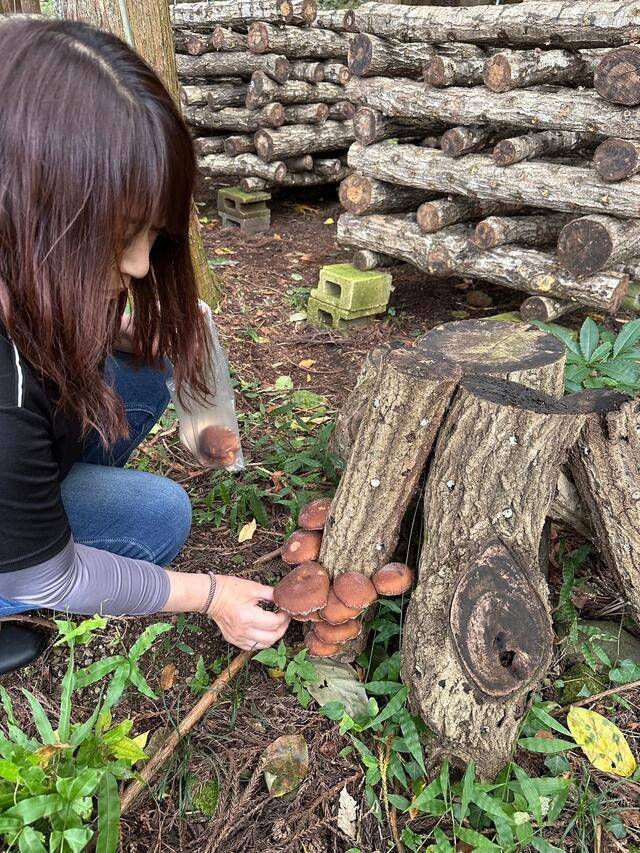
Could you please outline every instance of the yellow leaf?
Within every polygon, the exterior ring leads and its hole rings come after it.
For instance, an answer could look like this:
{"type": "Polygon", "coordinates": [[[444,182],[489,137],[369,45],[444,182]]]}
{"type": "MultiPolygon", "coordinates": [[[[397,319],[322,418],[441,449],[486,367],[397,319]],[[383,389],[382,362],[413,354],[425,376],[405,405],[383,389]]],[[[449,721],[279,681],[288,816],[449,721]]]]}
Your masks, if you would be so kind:
{"type": "Polygon", "coordinates": [[[168,663],[163,669],[160,676],[160,685],[163,690],[171,690],[174,686],[177,673],[177,667],[172,663],[168,663]]]}
{"type": "Polygon", "coordinates": [[[134,743],[142,749],[144,749],[147,744],[149,733],[148,731],[142,733],[138,735],[132,739],[133,743],[134,743]]]}
{"type": "Polygon", "coordinates": [[[311,359],[303,359],[298,363],[298,367],[307,369],[313,366],[316,362],[315,360],[311,359]]]}
{"type": "Polygon", "coordinates": [[[281,669],[277,668],[270,668],[267,670],[270,677],[275,680],[280,680],[284,679],[285,673],[281,669]]]}
{"type": "Polygon", "coordinates": [[[214,250],[214,251],[216,255],[230,255],[235,254],[235,250],[232,249],[228,247],[219,247],[214,250]]]}
{"type": "Polygon", "coordinates": [[[40,762],[46,766],[53,757],[63,750],[71,749],[74,748],[67,744],[58,743],[54,744],[47,744],[36,750],[35,754],[38,758],[40,762]]]}
{"type": "Polygon", "coordinates": [[[239,544],[252,539],[257,528],[257,523],[255,519],[253,519],[244,525],[239,532],[238,540],[239,544]]]}
{"type": "Polygon", "coordinates": [[[325,226],[326,225],[331,225],[335,224],[335,221],[331,216],[324,221],[325,226]]]}
{"type": "Polygon", "coordinates": [[[302,203],[297,203],[292,205],[295,211],[304,215],[306,213],[312,213],[316,211],[316,208],[306,204],[302,203]]]}
{"type": "Polygon", "coordinates": [[[567,717],[567,724],[575,740],[585,753],[593,765],[599,770],[624,777],[629,777],[634,773],[636,766],[636,761],[623,734],[611,721],[594,711],[574,706],[570,710],[567,717]]]}

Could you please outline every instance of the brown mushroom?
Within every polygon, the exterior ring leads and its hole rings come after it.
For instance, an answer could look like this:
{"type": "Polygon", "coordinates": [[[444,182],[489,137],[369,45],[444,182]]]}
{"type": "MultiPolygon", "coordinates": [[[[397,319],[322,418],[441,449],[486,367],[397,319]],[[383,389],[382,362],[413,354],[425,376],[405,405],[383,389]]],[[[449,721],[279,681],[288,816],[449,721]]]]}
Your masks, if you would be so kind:
{"type": "Polygon", "coordinates": [[[316,610],[304,615],[295,614],[291,615],[294,620],[302,622],[319,622],[321,619],[320,610],[316,610]]]}
{"type": "Polygon", "coordinates": [[[377,592],[371,580],[363,574],[355,572],[346,572],[337,576],[334,580],[333,587],[335,594],[341,602],[348,607],[361,610],[374,603],[377,598],[377,592]]]}
{"type": "Polygon", "coordinates": [[[379,595],[386,596],[395,596],[400,595],[409,590],[413,583],[414,577],[412,569],[405,564],[399,563],[389,563],[377,570],[373,576],[372,581],[379,595]]]}
{"type": "Polygon", "coordinates": [[[293,616],[306,616],[312,612],[322,609],[327,603],[330,582],[329,577],[323,567],[317,563],[310,561],[298,566],[286,575],[274,588],[274,603],[282,610],[293,616]]]}
{"type": "Polygon", "coordinates": [[[315,634],[321,641],[331,643],[342,643],[349,640],[355,639],[362,631],[362,623],[356,620],[351,620],[339,625],[332,625],[327,622],[319,622],[314,626],[313,630],[315,634]]]}
{"type": "Polygon", "coordinates": [[[324,642],[315,634],[315,630],[312,630],[305,635],[305,644],[311,656],[318,657],[331,657],[338,653],[341,649],[342,643],[324,642]]]}
{"type": "Polygon", "coordinates": [[[318,557],[320,553],[322,535],[319,531],[298,530],[291,535],[284,545],[282,553],[282,558],[285,562],[295,565],[310,561],[315,561],[318,557]]]}
{"type": "Polygon", "coordinates": [[[320,617],[329,624],[336,625],[342,624],[356,618],[361,611],[358,609],[348,607],[342,603],[331,587],[329,594],[327,604],[319,613],[320,617]]]}
{"type": "Polygon", "coordinates": [[[298,522],[301,528],[308,530],[324,530],[327,517],[332,500],[328,498],[313,500],[307,504],[300,510],[298,522]]]}
{"type": "Polygon", "coordinates": [[[198,439],[198,448],[200,453],[206,460],[224,467],[229,467],[235,462],[240,448],[239,439],[235,432],[229,428],[217,425],[209,425],[201,430],[198,439]]]}

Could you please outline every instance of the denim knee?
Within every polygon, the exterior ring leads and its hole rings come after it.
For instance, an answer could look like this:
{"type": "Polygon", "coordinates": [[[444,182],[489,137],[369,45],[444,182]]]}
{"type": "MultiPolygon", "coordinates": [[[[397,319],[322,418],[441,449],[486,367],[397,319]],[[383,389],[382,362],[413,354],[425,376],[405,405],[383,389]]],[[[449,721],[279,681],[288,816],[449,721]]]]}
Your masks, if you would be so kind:
{"type": "Polygon", "coordinates": [[[173,561],[180,552],[187,540],[191,530],[192,520],[192,507],[187,493],[182,486],[167,478],[159,478],[159,483],[156,506],[161,518],[156,520],[161,522],[164,534],[162,543],[158,543],[157,552],[155,556],[155,562],[160,565],[166,565],[173,561]]]}

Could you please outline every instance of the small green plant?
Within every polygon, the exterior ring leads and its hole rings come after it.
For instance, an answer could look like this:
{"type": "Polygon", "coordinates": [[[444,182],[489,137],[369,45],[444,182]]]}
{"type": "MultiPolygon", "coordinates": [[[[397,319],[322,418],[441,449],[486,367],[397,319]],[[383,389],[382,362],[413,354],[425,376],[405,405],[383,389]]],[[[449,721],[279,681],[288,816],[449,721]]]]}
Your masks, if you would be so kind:
{"type": "Polygon", "coordinates": [[[622,327],[617,335],[588,318],[584,322],[577,336],[569,330],[559,325],[535,322],[539,328],[559,338],[564,344],[567,350],[567,364],[565,372],[565,386],[567,394],[590,388],[614,388],[634,396],[640,387],[640,348],[635,347],[640,338],[640,319],[629,322],[622,327]]]}
{"type": "Polygon", "coordinates": [[[196,669],[194,677],[187,683],[190,690],[194,695],[199,696],[203,694],[211,684],[211,679],[210,674],[218,676],[224,667],[226,662],[225,658],[220,657],[215,659],[212,664],[206,665],[202,655],[200,655],[196,664],[196,669]]]}
{"type": "Polygon", "coordinates": [[[287,290],[285,298],[287,303],[293,308],[299,311],[303,311],[306,310],[311,289],[307,287],[294,287],[287,290]]]}
{"type": "Polygon", "coordinates": [[[272,648],[264,649],[255,656],[255,660],[274,670],[278,670],[283,673],[285,682],[290,688],[302,706],[307,708],[312,698],[307,688],[318,680],[318,675],[314,666],[307,658],[307,650],[303,649],[295,654],[285,646],[284,640],[280,642],[276,649],[272,648]]]}

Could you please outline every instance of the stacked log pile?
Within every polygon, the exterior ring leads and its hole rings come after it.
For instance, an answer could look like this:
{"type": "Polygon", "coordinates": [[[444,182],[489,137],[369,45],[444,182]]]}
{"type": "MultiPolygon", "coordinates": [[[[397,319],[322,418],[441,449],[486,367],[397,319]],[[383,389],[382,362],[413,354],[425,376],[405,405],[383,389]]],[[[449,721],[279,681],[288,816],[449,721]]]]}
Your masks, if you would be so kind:
{"type": "Polygon", "coordinates": [[[215,2],[183,2],[171,6],[184,115],[194,133],[201,174],[210,185],[238,184],[248,192],[278,187],[307,186],[337,182],[347,175],[346,150],[354,139],[353,122],[354,108],[347,98],[345,87],[351,76],[346,64],[350,37],[345,31],[344,12],[317,12],[316,0],[219,0],[215,2]]]}
{"type": "Polygon", "coordinates": [[[357,110],[348,163],[353,172],[341,185],[340,198],[346,212],[340,219],[337,236],[343,244],[369,254],[384,244],[386,255],[413,264],[431,275],[455,274],[510,286],[532,297],[524,309],[528,318],[550,320],[580,304],[611,313],[620,307],[630,286],[625,264],[640,254],[640,100],[640,47],[631,43],[640,39],[640,14],[633,2],[600,0],[527,0],[517,5],[450,8],[367,3],[347,14],[345,24],[359,30],[350,43],[348,64],[353,76],[346,89],[357,110]]]}

